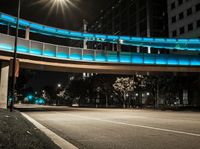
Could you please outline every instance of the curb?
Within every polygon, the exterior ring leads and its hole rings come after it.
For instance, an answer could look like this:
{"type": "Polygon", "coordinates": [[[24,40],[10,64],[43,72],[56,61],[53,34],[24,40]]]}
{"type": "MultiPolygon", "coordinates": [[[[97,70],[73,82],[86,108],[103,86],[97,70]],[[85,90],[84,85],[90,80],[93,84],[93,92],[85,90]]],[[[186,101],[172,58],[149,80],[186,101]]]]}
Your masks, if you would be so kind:
{"type": "Polygon", "coordinates": [[[44,133],[57,145],[62,149],[78,149],[77,147],[67,141],[56,134],[41,124],[26,114],[25,113],[21,113],[23,116],[33,124],[40,130],[44,133]]]}

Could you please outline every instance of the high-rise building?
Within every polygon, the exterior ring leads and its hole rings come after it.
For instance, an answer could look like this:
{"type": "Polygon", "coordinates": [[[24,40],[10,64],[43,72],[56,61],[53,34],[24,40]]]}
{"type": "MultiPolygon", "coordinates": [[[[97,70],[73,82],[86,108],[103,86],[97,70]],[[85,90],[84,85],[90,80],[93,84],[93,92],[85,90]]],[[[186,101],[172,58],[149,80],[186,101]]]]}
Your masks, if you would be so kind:
{"type": "Polygon", "coordinates": [[[196,38],[196,37],[200,38],[200,1],[198,0],[168,0],[168,21],[169,33],[169,37],[175,37],[192,38],[196,38]]]}
{"type": "MultiPolygon", "coordinates": [[[[147,37],[168,37],[167,16],[167,0],[114,0],[110,8],[102,11],[102,15],[92,24],[88,25],[88,32],[97,33],[107,34],[120,35],[134,36],[147,37]]],[[[110,44],[89,42],[88,47],[93,49],[116,50],[118,46],[110,44]]],[[[144,48],[139,49],[139,48],[123,46],[120,49],[128,51],[138,51],[147,53],[150,49],[144,48]]],[[[159,51],[151,48],[151,53],[156,53],[159,51]]]]}

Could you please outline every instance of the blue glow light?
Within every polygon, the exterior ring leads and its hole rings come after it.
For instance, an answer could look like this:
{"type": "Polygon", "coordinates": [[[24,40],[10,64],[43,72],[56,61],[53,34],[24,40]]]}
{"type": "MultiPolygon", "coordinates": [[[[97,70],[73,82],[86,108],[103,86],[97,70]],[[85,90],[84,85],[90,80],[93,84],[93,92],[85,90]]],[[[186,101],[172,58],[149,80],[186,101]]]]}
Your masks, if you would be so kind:
{"type": "Polygon", "coordinates": [[[144,60],[142,55],[137,54],[133,54],[132,59],[132,63],[135,64],[143,64],[143,62],[144,60]]]}
{"type": "Polygon", "coordinates": [[[95,36],[93,34],[85,33],[83,33],[83,37],[89,38],[93,38],[95,36]]]}
{"type": "Polygon", "coordinates": [[[178,41],[177,40],[173,38],[169,38],[165,40],[168,42],[174,43],[178,41]]]}
{"type": "Polygon", "coordinates": [[[81,36],[83,35],[79,32],[77,32],[71,31],[70,34],[71,35],[80,37],[81,36]]]}
{"type": "Polygon", "coordinates": [[[15,18],[9,15],[3,14],[1,14],[1,18],[5,20],[12,22],[10,23],[15,23],[15,18]]]}
{"type": "Polygon", "coordinates": [[[19,20],[19,24],[23,26],[27,26],[26,27],[30,25],[31,24],[27,21],[23,20],[19,20]]]}
{"type": "Polygon", "coordinates": [[[120,38],[118,36],[108,35],[107,38],[108,39],[112,40],[116,40],[120,38]]]}
{"type": "Polygon", "coordinates": [[[27,47],[23,46],[18,46],[17,48],[17,52],[24,53],[28,53],[29,51],[29,49],[27,47]]]}
{"type": "Polygon", "coordinates": [[[110,62],[119,62],[119,60],[116,52],[108,52],[108,54],[107,61],[110,62]]]}
{"type": "Polygon", "coordinates": [[[44,50],[43,56],[44,54],[44,56],[55,57],[55,52],[54,52],[50,50],[46,50],[48,49],[44,50]]]}
{"type": "Polygon", "coordinates": [[[94,60],[94,56],[91,54],[84,54],[83,56],[83,60],[92,61],[94,60]]]}
{"type": "Polygon", "coordinates": [[[107,35],[104,35],[96,34],[95,37],[98,38],[104,38],[105,40],[106,36],[107,35]]]}
{"type": "Polygon", "coordinates": [[[189,58],[185,57],[180,57],[179,60],[179,65],[190,65],[190,61],[189,58]]]}
{"type": "Polygon", "coordinates": [[[76,60],[80,60],[81,59],[81,55],[76,53],[72,53],[74,54],[70,54],[69,58],[72,59],[76,60]]]}
{"type": "Polygon", "coordinates": [[[27,97],[29,101],[32,101],[33,99],[33,95],[28,95],[27,97]]]}
{"type": "Polygon", "coordinates": [[[43,30],[43,26],[39,25],[40,24],[31,23],[30,26],[31,28],[36,29],[43,30]]]}
{"type": "Polygon", "coordinates": [[[168,56],[167,63],[169,65],[179,65],[178,57],[170,56],[169,58],[168,56]]]}
{"type": "Polygon", "coordinates": [[[60,58],[68,58],[68,54],[67,54],[64,52],[59,52],[58,54],[57,52],[57,57],[60,58]]]}
{"type": "Polygon", "coordinates": [[[144,54],[144,64],[155,64],[156,60],[155,59],[155,55],[151,54],[152,55],[146,54],[144,54]]]}
{"type": "Polygon", "coordinates": [[[156,58],[156,64],[161,65],[167,65],[167,57],[163,55],[157,55],[156,58]]]}
{"type": "Polygon", "coordinates": [[[30,50],[30,53],[36,55],[42,55],[42,51],[40,49],[36,49],[34,48],[30,50]]]}
{"type": "Polygon", "coordinates": [[[120,36],[119,38],[122,40],[129,40],[132,39],[128,36],[120,36]]]}
{"type": "Polygon", "coordinates": [[[57,32],[58,33],[62,35],[68,35],[69,33],[70,32],[66,30],[62,30],[58,29],[57,32]]]}
{"type": "Polygon", "coordinates": [[[13,50],[12,46],[11,46],[7,44],[2,44],[1,42],[0,47],[0,49],[11,51],[13,50]]]}
{"type": "Polygon", "coordinates": [[[51,27],[46,27],[46,25],[43,29],[46,31],[54,33],[56,33],[56,29],[51,27]]]}
{"type": "Polygon", "coordinates": [[[131,63],[131,53],[121,53],[120,56],[120,62],[123,63],[131,63]]]}
{"type": "Polygon", "coordinates": [[[97,54],[95,58],[95,61],[98,62],[106,62],[106,56],[103,54],[97,54]]]}
{"type": "Polygon", "coordinates": [[[143,41],[147,42],[151,42],[155,40],[152,38],[143,38],[143,41]]]}

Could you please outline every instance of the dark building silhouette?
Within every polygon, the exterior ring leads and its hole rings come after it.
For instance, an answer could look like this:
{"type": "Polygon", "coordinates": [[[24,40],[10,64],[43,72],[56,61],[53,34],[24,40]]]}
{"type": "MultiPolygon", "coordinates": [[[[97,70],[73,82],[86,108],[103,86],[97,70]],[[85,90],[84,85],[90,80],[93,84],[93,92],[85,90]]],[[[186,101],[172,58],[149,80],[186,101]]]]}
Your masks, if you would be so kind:
{"type": "MultiPolygon", "coordinates": [[[[167,19],[168,21],[167,12],[167,0],[114,0],[109,8],[101,11],[101,16],[97,18],[97,20],[92,24],[88,24],[88,32],[97,33],[107,34],[120,35],[134,36],[147,37],[168,37],[168,26],[167,19]]],[[[117,49],[117,45],[114,45],[106,43],[102,43],[88,42],[88,48],[93,49],[113,50],[113,51],[117,49]]],[[[138,48],[134,47],[122,46],[121,49],[123,51],[143,52],[148,53],[148,48],[138,48]]],[[[159,51],[156,49],[149,49],[149,54],[150,53],[156,53],[159,51]]],[[[83,43],[78,43],[81,44],[83,43]]]]}

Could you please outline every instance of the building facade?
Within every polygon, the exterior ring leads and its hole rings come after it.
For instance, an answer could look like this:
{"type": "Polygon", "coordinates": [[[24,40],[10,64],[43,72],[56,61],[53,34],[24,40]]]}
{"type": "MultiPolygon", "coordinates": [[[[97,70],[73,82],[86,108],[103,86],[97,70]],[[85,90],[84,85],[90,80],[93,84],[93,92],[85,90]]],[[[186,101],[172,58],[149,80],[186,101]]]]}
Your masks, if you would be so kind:
{"type": "MultiPolygon", "coordinates": [[[[134,36],[147,37],[168,37],[167,8],[167,0],[114,0],[110,8],[106,10],[102,11],[102,15],[92,24],[88,25],[88,32],[97,33],[107,34],[120,35],[134,36]]],[[[88,48],[96,49],[113,50],[117,50],[117,45],[89,42],[88,44],[88,48]]],[[[149,49],[145,48],[139,49],[135,47],[122,46],[120,49],[128,51],[142,52],[147,53],[149,49]]],[[[159,51],[153,48],[150,53],[156,53],[159,51]]]]}
{"type": "Polygon", "coordinates": [[[198,0],[168,0],[168,21],[169,33],[169,37],[173,37],[192,38],[200,38],[200,1],[198,0]]]}

